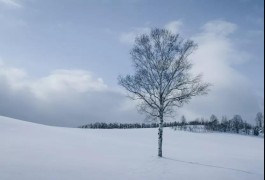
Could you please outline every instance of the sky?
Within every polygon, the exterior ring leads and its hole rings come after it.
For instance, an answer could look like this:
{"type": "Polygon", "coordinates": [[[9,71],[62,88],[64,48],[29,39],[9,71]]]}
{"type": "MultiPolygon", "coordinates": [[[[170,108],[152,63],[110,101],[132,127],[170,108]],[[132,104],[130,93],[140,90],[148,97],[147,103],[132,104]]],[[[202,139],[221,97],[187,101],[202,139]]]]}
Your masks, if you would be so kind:
{"type": "Polygon", "coordinates": [[[136,103],[127,98],[125,90],[116,83],[118,75],[132,74],[133,70],[129,52],[133,45],[135,37],[143,33],[147,33],[154,27],[165,28],[174,33],[179,33],[183,38],[194,40],[198,45],[198,49],[189,57],[194,64],[193,73],[203,73],[203,81],[213,83],[209,96],[196,97],[188,104],[181,108],[176,110],[176,116],[172,119],[178,121],[183,114],[190,120],[202,117],[208,118],[212,113],[221,118],[224,114],[230,118],[239,113],[244,120],[253,123],[256,113],[264,110],[264,1],[260,0],[177,0],[167,0],[163,1],[155,0],[47,0],[0,0],[0,115],[50,125],[74,127],[93,122],[144,122],[144,115],[137,113],[136,103]]]}

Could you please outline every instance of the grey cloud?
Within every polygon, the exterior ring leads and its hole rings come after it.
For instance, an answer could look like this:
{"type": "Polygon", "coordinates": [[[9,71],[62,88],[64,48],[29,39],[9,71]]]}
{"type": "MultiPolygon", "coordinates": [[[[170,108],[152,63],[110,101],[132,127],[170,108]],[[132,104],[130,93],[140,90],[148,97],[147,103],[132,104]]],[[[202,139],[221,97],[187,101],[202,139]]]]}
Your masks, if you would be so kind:
{"type": "Polygon", "coordinates": [[[33,80],[26,76],[24,78],[18,77],[18,74],[23,74],[21,70],[7,67],[3,65],[0,68],[0,114],[2,115],[38,123],[50,125],[61,126],[74,127],[88,123],[95,122],[130,122],[141,121],[141,117],[137,114],[134,106],[129,106],[125,109],[128,99],[119,91],[108,88],[101,79],[92,78],[91,74],[85,71],[68,70],[64,70],[62,75],[62,70],[56,71],[52,74],[43,78],[33,80]]]}

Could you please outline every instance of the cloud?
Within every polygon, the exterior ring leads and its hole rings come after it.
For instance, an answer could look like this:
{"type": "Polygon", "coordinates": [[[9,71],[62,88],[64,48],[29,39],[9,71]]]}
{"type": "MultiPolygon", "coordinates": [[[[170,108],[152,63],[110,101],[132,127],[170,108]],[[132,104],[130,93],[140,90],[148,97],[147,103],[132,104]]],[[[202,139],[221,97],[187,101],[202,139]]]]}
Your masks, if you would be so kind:
{"type": "Polygon", "coordinates": [[[43,97],[39,94],[46,95],[51,93],[74,92],[81,93],[89,91],[89,92],[98,91],[102,91],[107,89],[107,85],[103,81],[101,78],[94,78],[90,72],[81,70],[56,70],[52,72],[48,76],[37,79],[30,78],[25,70],[8,66],[2,61],[0,64],[0,77],[5,79],[9,84],[9,87],[14,91],[18,91],[22,89],[29,89],[38,97],[43,97]]]}
{"type": "Polygon", "coordinates": [[[260,97],[251,86],[251,80],[235,68],[236,65],[243,64],[249,61],[250,55],[238,49],[230,35],[236,33],[237,25],[229,22],[217,20],[219,21],[211,21],[202,26],[202,32],[191,38],[199,45],[198,50],[191,57],[194,63],[194,73],[202,72],[204,75],[204,80],[213,84],[212,89],[208,96],[194,98],[191,103],[185,106],[180,110],[179,114],[185,114],[189,119],[193,119],[199,116],[207,116],[211,113],[218,115],[219,117],[223,115],[233,116],[235,114],[241,114],[247,121],[251,122],[254,118],[256,112],[261,111],[261,104],[264,100],[264,97],[260,97]]]}
{"type": "Polygon", "coordinates": [[[17,0],[0,0],[0,6],[2,3],[2,5],[13,8],[21,8],[22,6],[22,4],[17,0]]]}
{"type": "Polygon", "coordinates": [[[101,78],[93,78],[90,72],[79,70],[57,70],[53,72],[48,76],[37,80],[26,84],[32,91],[37,97],[44,98],[48,99],[49,98],[55,94],[65,94],[73,92],[77,93],[94,92],[99,92],[103,91],[107,89],[107,85],[105,84],[101,78]]]}
{"type": "Polygon", "coordinates": [[[0,65],[0,114],[2,115],[34,122],[51,125],[74,127],[88,123],[95,122],[124,122],[141,121],[140,116],[137,114],[134,106],[129,105],[128,100],[122,92],[110,88],[105,84],[101,78],[96,78],[89,72],[81,70],[57,70],[45,77],[35,79],[30,77],[27,72],[21,69],[7,66],[2,62],[0,65]]]}
{"type": "Polygon", "coordinates": [[[165,25],[165,29],[169,30],[170,31],[175,34],[180,33],[181,28],[183,24],[183,22],[179,20],[180,21],[174,21],[170,22],[165,25]]]}
{"type": "Polygon", "coordinates": [[[237,28],[237,25],[233,23],[221,20],[214,20],[216,21],[211,21],[205,24],[202,28],[205,33],[212,34],[218,36],[225,37],[235,32],[237,28]]]}

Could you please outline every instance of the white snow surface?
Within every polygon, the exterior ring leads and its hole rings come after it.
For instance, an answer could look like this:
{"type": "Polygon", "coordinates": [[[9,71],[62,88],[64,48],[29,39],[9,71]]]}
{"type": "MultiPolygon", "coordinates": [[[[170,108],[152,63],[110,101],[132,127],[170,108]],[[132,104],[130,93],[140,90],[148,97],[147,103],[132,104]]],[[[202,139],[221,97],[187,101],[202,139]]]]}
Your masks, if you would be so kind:
{"type": "Polygon", "coordinates": [[[67,128],[46,126],[13,119],[0,116],[0,180],[7,180],[99,180],[111,179],[118,180],[199,180],[264,180],[264,139],[262,138],[230,134],[212,133],[195,133],[179,131],[175,131],[169,128],[164,128],[164,133],[163,152],[164,158],[157,158],[157,129],[127,129],[121,130],[117,129],[113,130],[67,128]]]}

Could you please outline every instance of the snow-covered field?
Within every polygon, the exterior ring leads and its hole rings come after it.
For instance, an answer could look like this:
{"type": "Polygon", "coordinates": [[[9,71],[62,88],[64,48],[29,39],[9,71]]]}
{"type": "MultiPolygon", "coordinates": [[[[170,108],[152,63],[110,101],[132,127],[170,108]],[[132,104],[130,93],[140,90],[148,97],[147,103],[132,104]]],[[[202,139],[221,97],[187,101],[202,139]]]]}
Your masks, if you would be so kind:
{"type": "Polygon", "coordinates": [[[227,134],[209,133],[194,133],[178,131],[174,131],[166,127],[164,135],[164,158],[157,158],[157,129],[96,130],[86,129],[52,127],[6,118],[0,116],[0,180],[88,180],[107,179],[128,180],[132,179],[139,180],[169,180],[173,179],[186,180],[260,180],[264,179],[264,139],[260,138],[227,134]]]}

